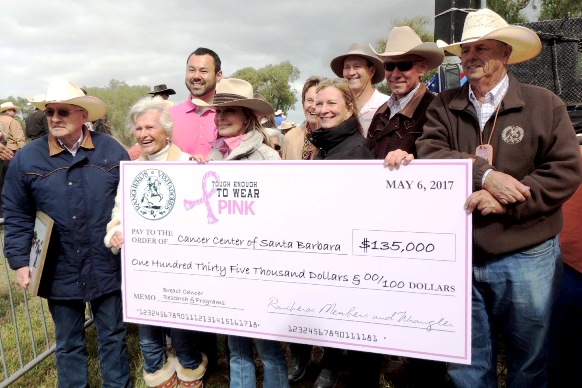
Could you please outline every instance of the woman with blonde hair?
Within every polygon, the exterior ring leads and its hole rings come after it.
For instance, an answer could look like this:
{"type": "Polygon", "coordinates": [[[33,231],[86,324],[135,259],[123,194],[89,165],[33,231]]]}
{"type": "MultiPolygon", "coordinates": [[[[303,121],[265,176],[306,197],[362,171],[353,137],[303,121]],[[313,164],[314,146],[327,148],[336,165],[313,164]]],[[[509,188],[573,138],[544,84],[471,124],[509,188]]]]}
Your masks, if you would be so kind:
{"type": "MultiPolygon", "coordinates": [[[[366,139],[362,135],[362,127],[358,118],[357,99],[345,80],[335,79],[326,79],[317,85],[314,111],[317,121],[317,129],[312,132],[309,139],[319,150],[314,160],[352,160],[375,159],[366,139]]],[[[349,387],[378,387],[382,362],[382,355],[363,352],[349,351],[348,355],[349,387]]],[[[333,348],[325,348],[321,363],[322,369],[314,385],[315,388],[330,388],[336,385],[339,375],[342,350],[333,348]]]]}
{"type": "Polygon", "coordinates": [[[338,160],[361,159],[374,159],[374,156],[368,145],[367,141],[361,134],[363,130],[358,118],[358,110],[356,97],[345,80],[335,79],[326,79],[318,84],[316,90],[315,115],[317,119],[317,129],[312,132],[309,139],[319,150],[316,160],[323,160],[334,159],[338,160]]]}

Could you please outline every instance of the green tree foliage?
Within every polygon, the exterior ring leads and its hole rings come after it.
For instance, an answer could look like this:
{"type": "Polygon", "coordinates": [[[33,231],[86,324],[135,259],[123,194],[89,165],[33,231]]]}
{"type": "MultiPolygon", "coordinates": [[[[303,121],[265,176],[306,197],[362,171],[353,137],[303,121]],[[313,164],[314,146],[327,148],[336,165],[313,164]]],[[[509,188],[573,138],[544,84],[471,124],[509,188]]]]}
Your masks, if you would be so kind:
{"type": "Polygon", "coordinates": [[[280,109],[285,112],[293,108],[297,100],[296,93],[298,92],[291,88],[291,83],[297,80],[300,75],[300,71],[288,61],[275,65],[268,65],[258,70],[251,67],[241,69],[232,74],[231,77],[245,80],[252,84],[254,92],[263,95],[268,102],[272,105],[275,110],[280,109]]]}
{"type": "MultiPolygon", "coordinates": [[[[402,19],[397,19],[392,22],[394,27],[408,26],[413,29],[423,42],[434,42],[434,34],[427,28],[431,21],[430,18],[422,16],[415,16],[417,17],[402,19]]],[[[384,52],[386,47],[387,39],[379,39],[376,43],[376,52],[384,52]]],[[[385,81],[378,85],[377,84],[377,89],[381,92],[389,95],[391,92],[385,81]]],[[[429,80],[435,74],[436,70],[431,70],[423,77],[423,82],[429,80]]]]}
{"type": "Polygon", "coordinates": [[[527,22],[526,16],[521,15],[520,11],[526,8],[530,4],[536,9],[540,9],[539,20],[543,20],[562,19],[568,17],[582,17],[582,2],[579,0],[488,0],[486,6],[499,14],[510,24],[527,22]]]}
{"type": "Polygon", "coordinates": [[[150,90],[149,86],[130,86],[125,82],[112,79],[107,87],[86,87],[88,94],[96,97],[105,102],[108,108],[107,116],[109,125],[114,136],[126,146],[130,146],[134,144],[135,140],[129,129],[127,121],[127,114],[131,106],[141,98],[147,95],[150,90]]]}
{"type": "MultiPolygon", "coordinates": [[[[427,17],[423,16],[417,16],[412,18],[399,19],[395,19],[392,23],[394,27],[408,26],[414,30],[419,36],[423,42],[434,42],[434,36],[432,32],[426,27],[431,24],[431,19],[427,17]]],[[[380,52],[384,52],[385,50],[387,39],[379,39],[376,43],[376,51],[380,52]]]]}
{"type": "Polygon", "coordinates": [[[523,9],[533,0],[487,0],[487,8],[491,9],[497,13],[506,20],[509,24],[522,23],[527,22],[527,19],[519,12],[523,9]]]}
{"type": "Polygon", "coordinates": [[[568,17],[582,17],[582,2],[579,0],[541,0],[541,9],[540,13],[539,20],[543,20],[562,19],[568,17]]]}

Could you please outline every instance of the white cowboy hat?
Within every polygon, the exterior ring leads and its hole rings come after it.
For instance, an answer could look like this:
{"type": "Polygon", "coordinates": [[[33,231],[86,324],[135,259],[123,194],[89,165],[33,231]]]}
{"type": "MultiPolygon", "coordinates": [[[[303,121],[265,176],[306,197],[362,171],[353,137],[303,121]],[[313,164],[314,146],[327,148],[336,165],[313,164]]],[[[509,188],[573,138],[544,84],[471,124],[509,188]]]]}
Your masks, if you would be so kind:
{"type": "Polygon", "coordinates": [[[196,106],[212,106],[216,107],[233,106],[239,106],[248,108],[257,113],[263,115],[270,115],[274,113],[272,106],[268,102],[254,98],[254,94],[252,86],[249,82],[240,79],[232,78],[226,78],[217,83],[213,103],[209,104],[199,99],[193,98],[192,101],[196,106]]]}
{"type": "Polygon", "coordinates": [[[37,102],[41,102],[45,100],[46,100],[46,96],[43,94],[38,94],[40,95],[35,95],[31,97],[28,97],[27,100],[30,103],[37,102]]]}
{"type": "Polygon", "coordinates": [[[7,102],[0,104],[0,113],[2,113],[8,110],[15,109],[13,110],[18,110],[19,108],[10,101],[8,102],[7,102]]]}
{"type": "Polygon", "coordinates": [[[46,95],[43,100],[30,99],[30,102],[35,106],[42,110],[45,110],[47,104],[54,103],[60,103],[76,105],[84,109],[88,112],[88,116],[87,121],[94,121],[104,116],[107,111],[106,104],[101,100],[92,96],[86,96],[81,88],[70,81],[64,80],[54,80],[49,83],[46,95]]]}
{"type": "Polygon", "coordinates": [[[283,111],[279,109],[273,113],[275,114],[273,115],[279,116],[277,115],[282,115],[283,113],[283,111]]]}
{"type": "Polygon", "coordinates": [[[500,41],[512,46],[512,51],[507,64],[513,64],[523,62],[533,58],[540,53],[542,46],[539,36],[532,30],[522,26],[510,25],[498,14],[488,9],[481,9],[474,12],[469,12],[466,17],[460,42],[446,45],[443,48],[447,51],[457,56],[461,56],[461,45],[473,42],[490,39],[500,41]]]}
{"type": "Polygon", "coordinates": [[[435,69],[444,61],[444,53],[442,49],[438,47],[436,43],[432,42],[427,42],[423,43],[419,36],[415,33],[413,29],[407,26],[401,27],[395,27],[391,30],[386,43],[386,47],[384,53],[377,53],[370,44],[370,48],[385,62],[398,62],[403,56],[414,55],[418,56],[426,60],[428,64],[428,69],[435,69]]]}
{"type": "Polygon", "coordinates": [[[383,81],[385,77],[383,61],[376,56],[372,50],[366,45],[358,43],[353,43],[348,49],[347,53],[339,56],[335,58],[329,63],[332,70],[339,78],[343,78],[343,67],[345,58],[349,56],[357,56],[362,57],[372,63],[376,70],[371,80],[373,84],[375,84],[383,81]]]}

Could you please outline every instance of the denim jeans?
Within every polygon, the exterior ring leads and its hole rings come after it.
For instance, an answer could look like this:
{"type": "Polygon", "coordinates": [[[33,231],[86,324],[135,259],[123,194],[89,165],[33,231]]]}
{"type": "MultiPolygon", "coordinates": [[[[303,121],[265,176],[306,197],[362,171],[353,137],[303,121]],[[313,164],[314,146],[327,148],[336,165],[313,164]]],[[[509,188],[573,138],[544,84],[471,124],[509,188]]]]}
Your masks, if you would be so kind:
{"type": "Polygon", "coordinates": [[[496,363],[497,359],[497,340],[500,333],[505,343],[508,370],[507,387],[543,387],[547,385],[547,347],[552,307],[557,295],[562,272],[562,265],[558,238],[555,237],[525,251],[475,261],[473,271],[472,308],[472,365],[449,364],[448,373],[455,386],[460,387],[497,387],[496,363]]]}
{"type": "Polygon", "coordinates": [[[167,360],[166,351],[166,332],[170,334],[172,348],[176,351],[176,355],[182,367],[189,369],[195,369],[200,365],[202,358],[201,353],[197,345],[197,335],[194,331],[173,328],[169,329],[157,326],[143,325],[138,325],[139,331],[139,343],[144,359],[144,370],[148,373],[154,373],[162,368],[165,364],[167,360]]]}
{"type": "MultiPolygon", "coordinates": [[[[60,388],[81,387],[89,387],[88,376],[88,366],[84,324],[86,303],[81,300],[54,300],[48,299],[48,305],[55,325],[56,337],[56,351],[58,382],[60,388]]],[[[98,352],[103,383],[102,387],[131,387],[130,378],[130,370],[125,339],[126,331],[123,321],[122,314],[121,293],[117,291],[92,300],[90,304],[97,330],[98,352]]]]}
{"type": "Polygon", "coordinates": [[[561,289],[553,312],[550,336],[549,357],[549,365],[548,370],[550,387],[574,387],[580,385],[581,381],[580,375],[582,363],[582,274],[569,265],[564,265],[564,272],[561,289]]]}
{"type": "Polygon", "coordinates": [[[228,336],[228,345],[230,349],[230,388],[256,388],[256,383],[255,366],[252,345],[254,339],[256,347],[264,366],[264,377],[263,388],[288,388],[289,384],[288,380],[286,359],[280,342],[261,339],[256,339],[234,336],[228,336]]]}

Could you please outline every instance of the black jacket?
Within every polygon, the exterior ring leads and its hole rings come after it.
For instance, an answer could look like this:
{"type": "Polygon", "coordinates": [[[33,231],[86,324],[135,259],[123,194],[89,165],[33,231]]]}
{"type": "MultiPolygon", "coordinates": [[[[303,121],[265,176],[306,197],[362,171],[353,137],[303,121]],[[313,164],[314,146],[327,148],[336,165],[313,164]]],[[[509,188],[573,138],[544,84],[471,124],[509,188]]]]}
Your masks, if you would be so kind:
{"type": "Polygon", "coordinates": [[[374,159],[374,155],[370,149],[367,141],[358,131],[356,118],[350,118],[334,128],[314,131],[310,134],[309,140],[320,150],[314,160],[347,160],[374,159]]]}

